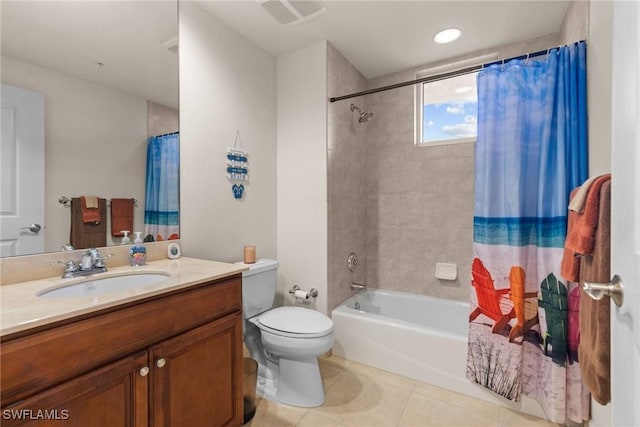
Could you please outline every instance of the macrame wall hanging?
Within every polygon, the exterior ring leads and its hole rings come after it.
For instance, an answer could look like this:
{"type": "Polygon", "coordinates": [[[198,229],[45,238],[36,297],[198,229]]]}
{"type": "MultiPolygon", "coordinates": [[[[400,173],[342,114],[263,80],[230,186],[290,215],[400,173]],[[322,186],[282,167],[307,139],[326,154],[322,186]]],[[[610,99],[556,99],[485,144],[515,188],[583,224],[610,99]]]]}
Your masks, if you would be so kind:
{"type": "Polygon", "coordinates": [[[235,199],[239,200],[243,198],[245,188],[244,183],[249,181],[248,168],[248,153],[244,150],[240,136],[239,130],[237,129],[233,147],[227,148],[226,161],[226,166],[227,178],[232,182],[232,191],[235,199]]]}

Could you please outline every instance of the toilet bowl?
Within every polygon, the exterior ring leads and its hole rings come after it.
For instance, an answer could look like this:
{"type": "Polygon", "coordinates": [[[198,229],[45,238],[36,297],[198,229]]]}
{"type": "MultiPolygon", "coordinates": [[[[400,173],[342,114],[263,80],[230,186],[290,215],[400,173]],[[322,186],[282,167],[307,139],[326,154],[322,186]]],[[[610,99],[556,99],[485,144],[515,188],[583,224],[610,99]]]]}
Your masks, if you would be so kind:
{"type": "Polygon", "coordinates": [[[254,335],[254,340],[244,339],[251,353],[262,352],[262,364],[258,359],[259,365],[257,392],[265,398],[289,405],[305,407],[314,407],[322,405],[325,400],[324,389],[317,360],[317,357],[330,350],[335,340],[332,320],[323,314],[309,309],[297,307],[280,307],[268,311],[248,320],[251,327],[247,329],[247,333],[254,335]],[[254,347],[253,351],[249,342],[257,343],[256,335],[259,335],[259,343],[262,349],[254,347]]]}
{"type": "Polygon", "coordinates": [[[314,407],[322,405],[326,399],[317,357],[329,351],[334,344],[335,338],[332,320],[322,313],[307,308],[297,307],[284,307],[272,308],[275,291],[275,285],[277,262],[270,260],[259,260],[253,268],[254,274],[250,271],[243,273],[243,289],[244,341],[251,355],[259,364],[258,370],[257,393],[267,399],[289,405],[305,407],[314,407]]]}

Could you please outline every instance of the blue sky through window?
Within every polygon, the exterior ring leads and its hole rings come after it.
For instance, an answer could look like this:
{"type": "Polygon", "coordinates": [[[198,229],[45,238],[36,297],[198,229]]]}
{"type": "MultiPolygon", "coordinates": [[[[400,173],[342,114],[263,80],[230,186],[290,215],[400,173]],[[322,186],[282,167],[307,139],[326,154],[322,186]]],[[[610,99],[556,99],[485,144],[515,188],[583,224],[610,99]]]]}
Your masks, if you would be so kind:
{"type": "Polygon", "coordinates": [[[427,104],[423,106],[423,142],[475,137],[477,134],[477,101],[456,102],[427,104]]]}
{"type": "Polygon", "coordinates": [[[422,142],[427,143],[431,142],[473,138],[477,137],[477,110],[478,106],[476,82],[478,73],[474,72],[436,81],[424,83],[422,87],[422,142]]]}

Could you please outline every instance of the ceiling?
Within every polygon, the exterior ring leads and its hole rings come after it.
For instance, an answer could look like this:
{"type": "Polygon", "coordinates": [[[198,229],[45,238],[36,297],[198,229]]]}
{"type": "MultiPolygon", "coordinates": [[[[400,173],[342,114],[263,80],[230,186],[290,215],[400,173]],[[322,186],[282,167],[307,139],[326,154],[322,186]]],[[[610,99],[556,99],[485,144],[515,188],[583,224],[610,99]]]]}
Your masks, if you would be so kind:
{"type": "MultiPolygon", "coordinates": [[[[548,1],[358,1],[324,0],[325,13],[307,21],[284,27],[268,15],[256,0],[196,0],[199,5],[264,50],[277,57],[326,39],[345,56],[365,77],[370,78],[466,54],[539,36],[558,32],[569,2],[564,0],[548,1]],[[445,27],[457,27],[464,31],[460,39],[448,45],[437,45],[431,40],[434,34],[445,27]]],[[[123,90],[172,107],[178,107],[177,56],[162,44],[177,36],[177,2],[168,0],[120,1],[3,1],[1,5],[2,54],[80,78],[123,90]]]]}
{"type": "Polygon", "coordinates": [[[522,0],[502,1],[355,1],[323,0],[326,12],[312,19],[289,26],[283,26],[265,12],[256,0],[237,1],[197,0],[197,3],[255,44],[276,57],[310,45],[321,40],[327,40],[347,58],[367,79],[462,55],[481,50],[558,32],[568,5],[569,1],[526,1],[522,0]],[[456,27],[462,30],[462,37],[451,44],[439,45],[432,41],[434,33],[448,27],[456,27]]]}
{"type": "Polygon", "coordinates": [[[178,55],[162,44],[178,36],[177,2],[164,0],[154,1],[13,1],[1,0],[1,54],[6,56],[81,79],[121,90],[178,109],[178,55]]]}

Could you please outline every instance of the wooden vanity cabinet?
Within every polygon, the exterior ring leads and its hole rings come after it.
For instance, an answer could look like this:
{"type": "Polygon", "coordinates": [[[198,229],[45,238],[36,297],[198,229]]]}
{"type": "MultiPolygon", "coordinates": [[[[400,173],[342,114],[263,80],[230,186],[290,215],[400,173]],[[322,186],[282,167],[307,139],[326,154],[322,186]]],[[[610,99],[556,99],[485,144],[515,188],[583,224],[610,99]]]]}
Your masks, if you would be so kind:
{"type": "Polygon", "coordinates": [[[2,412],[2,426],[101,426],[123,427],[128,426],[147,426],[148,412],[147,400],[148,390],[148,379],[140,374],[140,368],[146,366],[148,358],[147,351],[125,358],[52,388],[38,393],[24,400],[4,408],[2,412]]]}
{"type": "Polygon", "coordinates": [[[201,327],[161,343],[151,348],[150,355],[153,374],[150,379],[151,385],[151,426],[156,427],[185,426],[217,426],[232,425],[236,416],[236,409],[240,407],[236,401],[237,398],[232,391],[236,388],[241,388],[242,384],[235,384],[235,362],[234,357],[237,331],[242,331],[241,316],[235,315],[201,327]]]}
{"type": "Polygon", "coordinates": [[[193,286],[187,289],[35,333],[3,340],[0,352],[2,379],[2,426],[70,426],[113,427],[124,426],[177,427],[238,426],[242,424],[242,345],[241,276],[193,286]],[[38,370],[37,361],[44,357],[42,351],[54,348],[57,340],[59,353],[48,361],[62,365],[48,369],[44,376],[38,370]],[[136,334],[131,334],[126,327],[116,334],[111,328],[118,325],[117,319],[139,322],[136,334]],[[88,333],[98,333],[97,328],[105,333],[87,342],[88,333]],[[112,348],[112,357],[105,363],[104,348],[112,348]],[[79,374],[75,367],[80,359],[83,370],[87,365],[92,367],[79,374]],[[128,351],[131,346],[127,340],[135,341],[135,352],[128,351]],[[68,336],[74,336],[75,345],[63,346],[70,343],[68,336]],[[147,316],[153,313],[160,315],[161,319],[147,316]]]}

